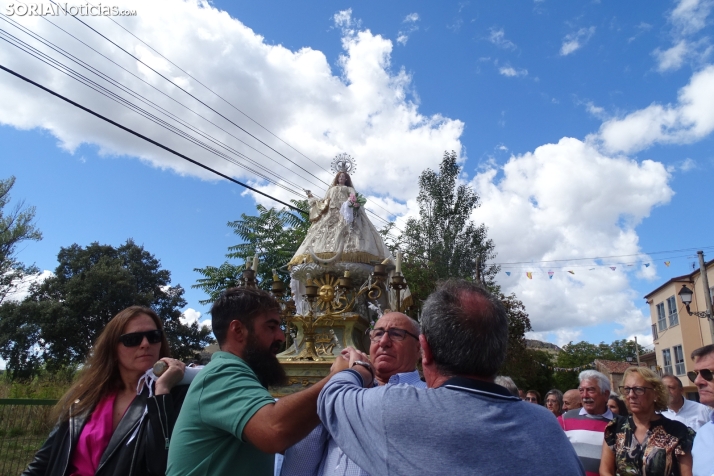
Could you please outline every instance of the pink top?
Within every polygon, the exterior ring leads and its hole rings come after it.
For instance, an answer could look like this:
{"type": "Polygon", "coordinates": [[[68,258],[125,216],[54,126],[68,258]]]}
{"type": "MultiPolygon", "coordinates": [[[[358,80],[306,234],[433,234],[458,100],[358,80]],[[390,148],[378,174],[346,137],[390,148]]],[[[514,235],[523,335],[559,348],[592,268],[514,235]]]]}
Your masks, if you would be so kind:
{"type": "Polygon", "coordinates": [[[104,397],[96,406],[89,420],[85,425],[79,438],[78,443],[71,460],[70,473],[71,476],[94,476],[102,456],[107,447],[113,433],[113,408],[116,394],[111,394],[104,397]]]}

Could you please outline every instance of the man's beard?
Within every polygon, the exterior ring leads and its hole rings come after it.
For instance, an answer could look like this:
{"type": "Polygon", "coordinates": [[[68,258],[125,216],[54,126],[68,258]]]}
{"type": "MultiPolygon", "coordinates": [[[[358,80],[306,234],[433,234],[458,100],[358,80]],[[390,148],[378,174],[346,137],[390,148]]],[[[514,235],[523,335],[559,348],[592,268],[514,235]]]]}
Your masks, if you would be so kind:
{"type": "Polygon", "coordinates": [[[287,382],[287,377],[284,369],[277,358],[276,354],[280,347],[281,343],[277,340],[268,349],[262,349],[254,334],[251,333],[248,338],[244,353],[243,359],[246,363],[255,373],[259,381],[264,387],[285,385],[287,382]]]}

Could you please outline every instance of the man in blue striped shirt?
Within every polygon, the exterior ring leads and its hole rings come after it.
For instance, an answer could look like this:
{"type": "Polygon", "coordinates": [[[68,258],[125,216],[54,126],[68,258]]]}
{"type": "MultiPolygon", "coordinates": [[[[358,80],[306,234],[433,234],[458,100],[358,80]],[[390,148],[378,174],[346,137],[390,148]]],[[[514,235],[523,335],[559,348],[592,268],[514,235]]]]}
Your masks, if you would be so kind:
{"type": "MultiPolygon", "coordinates": [[[[425,389],[426,384],[422,381],[415,366],[420,356],[420,347],[418,337],[420,332],[418,323],[403,313],[391,312],[379,319],[370,333],[370,359],[376,385],[397,384],[406,384],[425,389]]],[[[303,440],[286,451],[281,472],[281,476],[369,476],[369,474],[347,457],[321,424],[303,440]]]]}

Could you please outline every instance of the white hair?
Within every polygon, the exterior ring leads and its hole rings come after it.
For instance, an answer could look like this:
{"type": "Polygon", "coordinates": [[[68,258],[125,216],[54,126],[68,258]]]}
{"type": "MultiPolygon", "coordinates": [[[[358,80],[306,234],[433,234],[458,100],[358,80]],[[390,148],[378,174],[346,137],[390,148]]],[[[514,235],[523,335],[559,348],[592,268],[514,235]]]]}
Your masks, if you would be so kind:
{"type": "Polygon", "coordinates": [[[579,382],[582,382],[584,380],[593,380],[597,382],[601,393],[611,393],[611,387],[610,382],[607,376],[600,372],[593,370],[585,370],[579,374],[579,382]]]}

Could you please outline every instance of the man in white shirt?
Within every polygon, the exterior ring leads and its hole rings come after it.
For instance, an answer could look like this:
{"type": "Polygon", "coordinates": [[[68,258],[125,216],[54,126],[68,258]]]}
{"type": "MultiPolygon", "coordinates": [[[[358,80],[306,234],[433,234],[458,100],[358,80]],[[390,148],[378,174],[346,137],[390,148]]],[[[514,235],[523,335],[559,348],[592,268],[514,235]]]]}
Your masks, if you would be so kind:
{"type": "MultiPolygon", "coordinates": [[[[404,384],[426,389],[426,385],[420,378],[416,365],[421,355],[421,348],[419,342],[419,324],[407,315],[395,311],[383,315],[375,324],[374,329],[370,330],[370,362],[374,376],[375,385],[404,384]]],[[[322,425],[318,427],[304,439],[286,451],[280,475],[285,476],[369,476],[369,474],[347,457],[322,425]]]]}
{"type": "MultiPolygon", "coordinates": [[[[714,409],[714,345],[708,345],[692,351],[691,357],[695,364],[694,370],[687,373],[689,379],[697,386],[701,402],[709,407],[714,409]]],[[[711,420],[699,429],[695,438],[692,450],[693,463],[692,470],[693,476],[711,476],[714,472],[714,436],[714,420],[711,420]]]]}
{"type": "Polygon", "coordinates": [[[660,413],[669,419],[679,421],[696,431],[703,425],[709,421],[712,410],[705,405],[684,398],[683,393],[683,385],[678,377],[671,375],[665,375],[661,378],[668,391],[670,396],[667,410],[660,413]]]}

